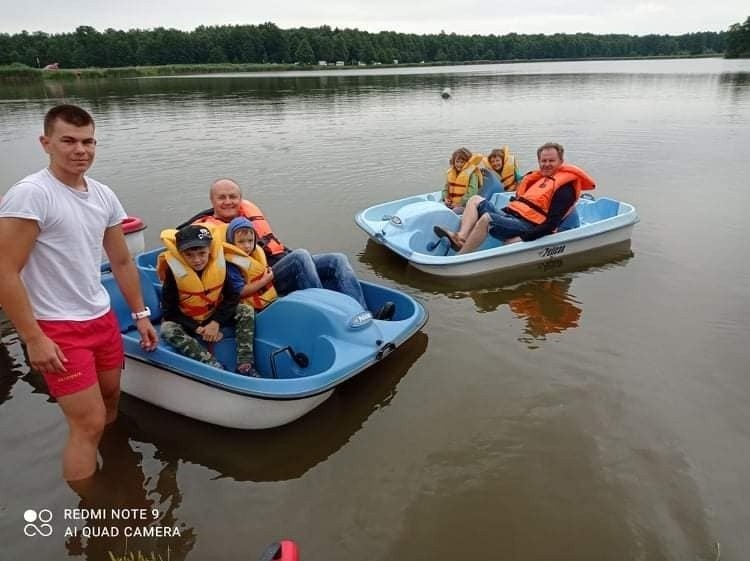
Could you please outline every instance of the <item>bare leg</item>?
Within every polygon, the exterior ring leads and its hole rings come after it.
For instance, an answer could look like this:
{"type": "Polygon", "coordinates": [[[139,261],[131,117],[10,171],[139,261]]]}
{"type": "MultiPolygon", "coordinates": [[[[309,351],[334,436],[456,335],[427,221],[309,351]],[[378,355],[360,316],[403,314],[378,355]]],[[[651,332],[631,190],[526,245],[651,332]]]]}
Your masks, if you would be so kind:
{"type": "Polygon", "coordinates": [[[460,230],[457,232],[457,236],[460,242],[464,243],[477,222],[478,218],[478,212],[477,208],[480,202],[484,200],[482,197],[475,195],[468,200],[463,214],[461,218],[460,230]]]}
{"type": "Polygon", "coordinates": [[[107,413],[99,385],[95,385],[79,392],[58,398],[58,402],[65,416],[69,426],[69,433],[63,454],[63,477],[68,481],[75,481],[89,478],[95,473],[97,466],[97,449],[105,424],[107,413]]]}
{"type": "Polygon", "coordinates": [[[120,395],[120,383],[121,369],[117,369],[104,371],[98,373],[101,395],[106,409],[106,418],[105,422],[107,425],[113,422],[117,418],[120,395]]]}
{"type": "Polygon", "coordinates": [[[483,243],[487,236],[489,231],[490,218],[488,214],[485,214],[477,220],[475,226],[471,231],[462,247],[458,253],[463,254],[471,252],[478,248],[483,243]]]}

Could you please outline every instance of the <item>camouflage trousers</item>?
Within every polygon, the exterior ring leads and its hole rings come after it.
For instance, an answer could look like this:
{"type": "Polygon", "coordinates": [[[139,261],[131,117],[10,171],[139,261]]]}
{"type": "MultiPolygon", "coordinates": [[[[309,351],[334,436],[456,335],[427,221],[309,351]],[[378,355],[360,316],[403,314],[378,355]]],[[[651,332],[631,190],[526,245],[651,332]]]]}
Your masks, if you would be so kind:
{"type": "MultiPolygon", "coordinates": [[[[188,357],[218,368],[223,369],[224,367],[191,333],[178,323],[170,321],[164,321],[161,325],[161,337],[181,354],[188,357]]],[[[234,315],[235,323],[235,336],[237,348],[237,364],[253,363],[254,317],[254,311],[251,306],[244,304],[239,304],[234,315]]]]}

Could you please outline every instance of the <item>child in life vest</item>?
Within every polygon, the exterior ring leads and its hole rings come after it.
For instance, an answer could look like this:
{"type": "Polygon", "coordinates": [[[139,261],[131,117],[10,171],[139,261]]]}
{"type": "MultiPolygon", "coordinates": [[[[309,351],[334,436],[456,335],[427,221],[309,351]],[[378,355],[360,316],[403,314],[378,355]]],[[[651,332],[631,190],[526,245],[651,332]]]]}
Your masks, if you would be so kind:
{"type": "Polygon", "coordinates": [[[226,229],[226,242],[238,248],[248,257],[246,264],[233,260],[228,265],[228,277],[235,290],[240,293],[241,301],[252,306],[258,312],[275,300],[278,296],[273,284],[273,271],[267,264],[266,256],[263,250],[257,243],[257,235],[250,220],[241,216],[231,220],[226,229]]]}
{"type": "Polygon", "coordinates": [[[482,185],[482,176],[480,172],[480,167],[484,159],[482,154],[473,154],[467,148],[458,148],[452,155],[449,161],[451,166],[447,172],[446,183],[441,195],[442,200],[448,208],[458,211],[462,210],[469,198],[477,194],[482,185]]]}
{"type": "Polygon", "coordinates": [[[515,191],[519,182],[522,178],[522,174],[518,171],[518,161],[515,156],[510,151],[507,145],[501,148],[492,150],[487,158],[490,168],[496,173],[504,191],[515,191]]]}
{"type": "Polygon", "coordinates": [[[223,337],[221,327],[234,326],[237,346],[237,372],[249,376],[259,376],[253,367],[254,310],[251,306],[240,303],[240,294],[229,280],[221,240],[214,237],[209,228],[201,225],[192,225],[176,230],[165,230],[161,236],[167,250],[158,257],[157,269],[163,284],[161,303],[163,318],[160,336],[181,354],[217,368],[224,368],[212,353],[199,343],[198,338],[209,344],[218,343],[223,337]]]}

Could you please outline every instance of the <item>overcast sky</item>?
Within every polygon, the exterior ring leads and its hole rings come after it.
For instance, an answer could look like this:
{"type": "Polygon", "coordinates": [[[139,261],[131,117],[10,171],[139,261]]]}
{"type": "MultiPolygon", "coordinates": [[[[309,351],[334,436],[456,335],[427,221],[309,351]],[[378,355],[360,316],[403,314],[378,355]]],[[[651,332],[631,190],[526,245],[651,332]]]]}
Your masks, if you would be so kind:
{"type": "Polygon", "coordinates": [[[577,32],[643,34],[679,34],[696,31],[721,31],[738,22],[743,22],[750,14],[750,2],[746,0],[715,0],[711,2],[687,0],[457,0],[325,0],[321,2],[310,0],[46,0],[0,0],[0,32],[16,33],[22,30],[55,33],[73,31],[78,25],[89,25],[100,30],[163,27],[191,30],[200,25],[255,24],[271,21],[283,28],[321,26],[357,28],[374,32],[385,30],[423,34],[432,33],[484,34],[577,32]]]}

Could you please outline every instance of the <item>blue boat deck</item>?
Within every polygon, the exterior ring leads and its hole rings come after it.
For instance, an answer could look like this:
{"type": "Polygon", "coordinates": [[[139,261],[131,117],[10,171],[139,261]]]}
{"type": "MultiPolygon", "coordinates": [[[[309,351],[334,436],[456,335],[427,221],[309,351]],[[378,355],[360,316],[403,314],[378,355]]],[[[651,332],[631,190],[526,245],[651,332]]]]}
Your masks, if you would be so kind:
{"type": "MultiPolygon", "coordinates": [[[[504,246],[502,241],[489,236],[475,252],[459,256],[451,249],[447,239],[438,239],[433,230],[433,226],[440,225],[450,230],[458,231],[461,217],[440,202],[440,191],[427,194],[410,197],[373,206],[357,214],[355,218],[356,223],[374,239],[408,260],[418,263],[439,264],[434,258],[451,258],[444,262],[471,261],[484,258],[488,255],[506,251],[511,252],[524,251],[537,242],[548,245],[561,241],[581,239],[637,222],[636,210],[630,205],[607,197],[595,198],[583,197],[578,201],[575,211],[568,216],[556,233],[532,242],[504,246]]],[[[490,201],[498,208],[503,208],[508,203],[512,193],[503,192],[492,195],[490,201]]]]}
{"type": "MultiPolygon", "coordinates": [[[[396,312],[392,321],[373,320],[352,297],[328,290],[312,289],[297,291],[278,299],[261,312],[256,314],[254,356],[255,366],[262,378],[253,378],[233,373],[236,363],[235,341],[232,329],[223,329],[225,337],[209,349],[228,370],[220,370],[181,355],[163,340],[154,352],[147,352],[140,348],[138,335],[128,307],[111,273],[104,271],[101,281],[110,294],[113,309],[120,325],[128,357],[231,391],[273,398],[297,398],[325,391],[384,357],[416,332],[426,321],[427,315],[423,306],[406,294],[383,286],[362,282],[362,288],[369,307],[374,310],[388,300],[396,302],[396,312]]],[[[154,266],[157,255],[163,250],[159,249],[137,256],[137,262],[145,304],[152,310],[152,322],[158,331],[161,322],[160,303],[161,286],[154,266]]]]}

